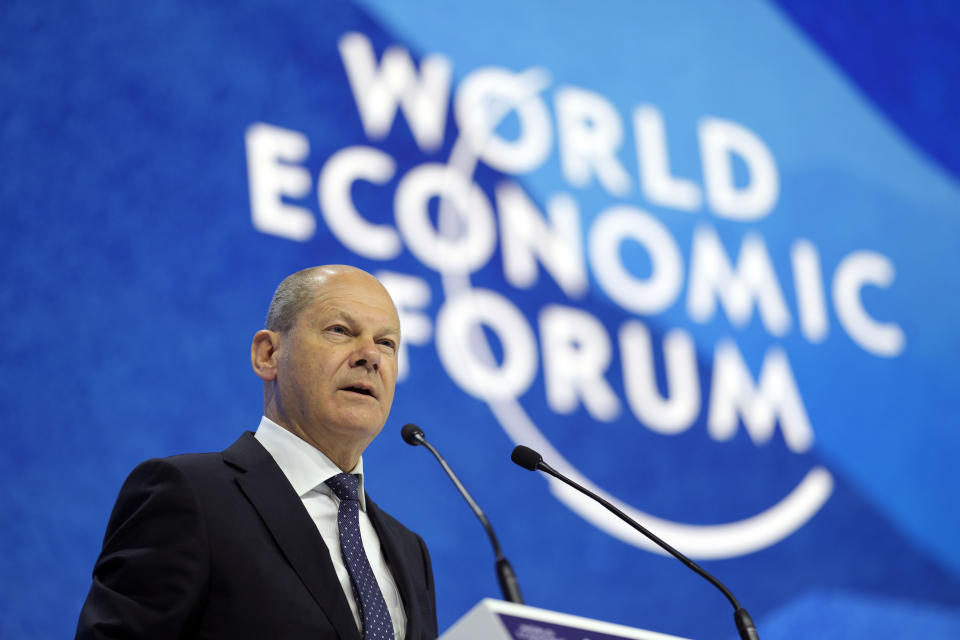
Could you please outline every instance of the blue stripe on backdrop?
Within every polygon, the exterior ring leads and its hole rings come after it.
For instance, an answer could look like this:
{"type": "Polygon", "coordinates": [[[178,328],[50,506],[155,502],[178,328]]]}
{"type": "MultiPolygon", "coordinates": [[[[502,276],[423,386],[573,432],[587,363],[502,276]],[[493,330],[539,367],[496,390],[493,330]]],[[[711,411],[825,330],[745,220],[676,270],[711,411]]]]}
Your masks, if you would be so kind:
{"type": "Polygon", "coordinates": [[[956,175],[960,175],[960,150],[944,132],[957,129],[956,96],[953,89],[960,78],[960,57],[956,53],[956,40],[960,27],[960,17],[954,3],[947,0],[929,0],[922,2],[891,0],[869,5],[852,1],[832,2],[828,12],[816,3],[794,0],[775,0],[788,17],[824,50],[831,58],[871,99],[886,114],[925,151],[942,163],[956,175]]]}
{"type": "MultiPolygon", "coordinates": [[[[113,498],[125,474],[142,458],[222,447],[260,418],[259,384],[248,370],[247,348],[274,286],[286,273],[314,263],[343,262],[416,278],[431,294],[421,311],[432,327],[431,338],[409,340],[409,367],[386,430],[366,455],[370,491],[377,501],[426,538],[434,558],[442,630],[481,597],[498,595],[484,535],[432,461],[399,441],[398,426],[416,420],[443,451],[492,518],[530,604],[691,637],[734,637],[725,601],[674,562],[612,536],[565,507],[540,480],[515,468],[506,458],[519,430],[500,405],[472,396],[460,372],[470,357],[442,358],[435,343],[452,288],[401,233],[402,251],[384,260],[364,255],[330,227],[313,191],[332,154],[355,144],[383,151],[396,165],[384,184],[357,184],[351,196],[367,220],[394,227],[394,195],[408,174],[430,162],[447,162],[459,133],[452,100],[477,68],[498,65],[515,72],[534,67],[548,72],[541,91],[552,139],[540,162],[523,173],[488,157],[473,176],[501,217],[503,184],[517,186],[541,213],[563,191],[579,209],[584,245],[623,203],[640,209],[665,231],[661,244],[675,245],[686,277],[673,303],[652,312],[631,311],[591,256],[587,294],[571,297],[544,267],[530,289],[504,270],[505,240],[495,238],[489,260],[472,275],[472,286],[501,293],[533,338],[512,348],[505,333],[489,332],[502,364],[509,350],[534,346],[534,369],[517,403],[568,461],[606,491],[669,524],[704,525],[749,519],[784,497],[814,468],[826,469],[834,483],[825,504],[783,541],[705,560],[750,608],[764,637],[849,637],[956,636],[960,630],[960,522],[952,464],[960,448],[953,420],[957,320],[958,175],[956,109],[958,56],[937,43],[956,41],[958,11],[950,7],[889,5],[864,18],[853,3],[815,9],[801,3],[669,6],[609,3],[587,11],[578,5],[420,3],[414,8],[370,0],[354,5],[335,3],[168,3],[139,8],[65,5],[55,12],[22,2],[7,8],[0,30],[0,225],[7,240],[0,275],[3,316],[0,475],[0,637],[62,637],[72,632],[113,498]],[[431,53],[446,56],[453,78],[439,149],[422,151],[402,110],[384,138],[363,129],[337,44],[348,31],[364,34],[378,57],[393,44],[408,50],[420,68],[431,53]],[[760,238],[785,297],[793,325],[780,335],[756,312],[741,326],[727,320],[726,306],[704,321],[692,318],[689,301],[695,249],[713,234],[733,261],[748,237],[760,238]],[[730,440],[717,440],[708,414],[731,343],[756,379],[770,353],[784,353],[815,437],[809,449],[788,441],[782,417],[767,441],[740,421],[730,440]],[[708,199],[698,124],[708,115],[752,131],[775,158],[780,184],[773,212],[746,223],[723,217],[708,199]],[[317,231],[304,243],[257,230],[251,220],[245,131],[260,121],[306,138],[310,192],[283,200],[310,213],[317,231]],[[670,391],[663,341],[690,336],[696,348],[687,388],[696,389],[699,410],[673,436],[634,416],[621,330],[638,320],[652,338],[657,389],[670,391]],[[631,186],[615,195],[593,175],[576,185],[560,149],[570,132],[557,124],[558,87],[586,88],[624,129],[618,160],[631,186]],[[558,368],[545,342],[544,308],[585,311],[583,339],[610,343],[605,378],[620,414],[598,420],[600,389],[560,411],[555,397],[558,368]],[[894,284],[864,287],[862,303],[873,319],[901,327],[907,344],[895,357],[879,357],[852,339],[833,297],[836,274],[854,252],[865,249],[895,265],[894,284]],[[635,106],[663,119],[672,175],[687,180],[703,203],[687,210],[650,195],[637,154],[635,106]],[[803,332],[794,256],[801,237],[814,246],[824,275],[827,333],[819,343],[803,332]]],[[[654,268],[640,243],[626,244],[619,258],[641,280],[654,268]]],[[[514,113],[498,131],[506,141],[524,138],[514,113]]],[[[732,167],[740,189],[756,179],[756,165],[732,167]]]]}

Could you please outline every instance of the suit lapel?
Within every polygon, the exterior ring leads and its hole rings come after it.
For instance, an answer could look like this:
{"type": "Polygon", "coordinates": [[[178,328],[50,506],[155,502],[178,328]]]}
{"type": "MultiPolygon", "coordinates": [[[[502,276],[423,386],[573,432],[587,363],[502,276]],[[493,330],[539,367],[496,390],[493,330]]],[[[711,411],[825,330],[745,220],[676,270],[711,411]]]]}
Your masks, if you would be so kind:
{"type": "Polygon", "coordinates": [[[222,454],[226,462],[245,471],[236,477],[239,487],[260,515],[287,560],[296,572],[341,638],[348,640],[360,640],[360,636],[353,616],[339,583],[328,551],[315,525],[300,500],[273,459],[248,431],[222,454]]]}
{"type": "Polygon", "coordinates": [[[405,636],[406,640],[415,640],[421,638],[419,603],[415,594],[411,577],[413,573],[406,563],[407,557],[401,550],[399,545],[400,537],[389,527],[378,506],[366,495],[367,513],[379,537],[382,549],[401,596],[405,608],[407,623],[405,636]]]}

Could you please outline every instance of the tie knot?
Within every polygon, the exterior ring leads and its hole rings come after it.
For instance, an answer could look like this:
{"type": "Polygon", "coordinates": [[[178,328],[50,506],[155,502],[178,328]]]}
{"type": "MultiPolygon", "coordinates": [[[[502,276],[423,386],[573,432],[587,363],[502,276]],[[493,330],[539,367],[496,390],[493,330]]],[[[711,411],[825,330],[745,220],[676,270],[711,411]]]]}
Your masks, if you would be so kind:
{"type": "Polygon", "coordinates": [[[359,481],[356,475],[345,473],[341,473],[326,480],[325,484],[331,488],[332,490],[341,501],[358,501],[358,491],[359,481]]]}

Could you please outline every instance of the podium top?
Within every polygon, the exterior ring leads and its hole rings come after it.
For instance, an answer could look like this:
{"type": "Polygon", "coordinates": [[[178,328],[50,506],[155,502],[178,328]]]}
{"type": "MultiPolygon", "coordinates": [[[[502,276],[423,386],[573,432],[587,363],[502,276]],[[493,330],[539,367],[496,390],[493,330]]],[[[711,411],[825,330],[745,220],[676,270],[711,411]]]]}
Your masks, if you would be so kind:
{"type": "Polygon", "coordinates": [[[491,599],[483,599],[441,636],[439,640],[689,640],[684,638],[534,607],[491,599]]]}

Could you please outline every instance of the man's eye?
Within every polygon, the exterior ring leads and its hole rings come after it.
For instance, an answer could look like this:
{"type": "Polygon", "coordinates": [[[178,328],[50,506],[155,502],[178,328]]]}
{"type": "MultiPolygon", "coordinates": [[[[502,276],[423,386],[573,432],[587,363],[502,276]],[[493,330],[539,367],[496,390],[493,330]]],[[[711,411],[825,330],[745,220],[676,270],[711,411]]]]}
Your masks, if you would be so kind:
{"type": "Polygon", "coordinates": [[[328,328],[328,331],[335,333],[347,335],[348,331],[344,326],[340,325],[335,325],[328,328]]]}
{"type": "Polygon", "coordinates": [[[379,345],[380,344],[387,347],[392,350],[396,350],[396,343],[392,340],[388,339],[384,339],[379,341],[379,345]]]}

